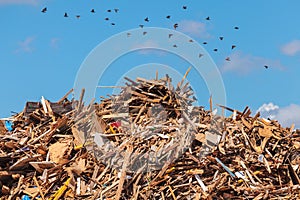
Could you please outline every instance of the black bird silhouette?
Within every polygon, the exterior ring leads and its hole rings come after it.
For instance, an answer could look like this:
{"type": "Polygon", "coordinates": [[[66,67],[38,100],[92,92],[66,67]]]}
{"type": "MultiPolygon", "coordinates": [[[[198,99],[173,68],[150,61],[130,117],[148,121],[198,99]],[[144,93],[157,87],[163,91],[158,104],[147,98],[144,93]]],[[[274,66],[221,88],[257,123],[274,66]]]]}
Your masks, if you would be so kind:
{"type": "Polygon", "coordinates": [[[236,26],[233,28],[237,30],[240,28],[236,26]]]}
{"type": "Polygon", "coordinates": [[[93,9],[92,8],[90,12],[92,13],[95,13],[95,10],[93,9]]]}
{"type": "Polygon", "coordinates": [[[200,53],[198,56],[200,58],[205,55],[200,53]]]}
{"type": "Polygon", "coordinates": [[[206,43],[208,42],[203,42],[204,45],[208,44],[206,43]]]}
{"type": "Polygon", "coordinates": [[[116,8],[114,9],[115,13],[119,12],[119,10],[120,9],[116,8]]]}
{"type": "Polygon", "coordinates": [[[144,21],[149,22],[149,18],[147,16],[144,20],[144,21]]]}
{"type": "Polygon", "coordinates": [[[143,28],[145,26],[141,24],[141,25],[138,26],[141,28],[143,28]]]}
{"type": "Polygon", "coordinates": [[[64,17],[68,17],[68,15],[65,11],[64,16],[64,17]]]}
{"type": "Polygon", "coordinates": [[[109,10],[108,8],[107,12],[111,12],[110,8],[109,10]]]}
{"type": "Polygon", "coordinates": [[[76,17],[78,20],[81,16],[80,15],[76,15],[76,17]]]}
{"type": "Polygon", "coordinates": [[[236,48],[236,45],[232,45],[231,48],[232,49],[236,48]]]}
{"type": "Polygon", "coordinates": [[[146,35],[147,33],[148,32],[143,32],[143,35],[146,35]]]}
{"type": "Polygon", "coordinates": [[[116,23],[111,23],[112,26],[116,25],[114,24],[116,23]]]}
{"type": "Polygon", "coordinates": [[[212,50],[216,52],[219,50],[216,48],[214,49],[212,50]]]}
{"type": "Polygon", "coordinates": [[[172,46],[175,48],[179,47],[175,44],[172,46]]]}
{"type": "Polygon", "coordinates": [[[181,7],[185,10],[187,9],[187,6],[185,6],[181,7]]]}
{"type": "Polygon", "coordinates": [[[268,65],[264,65],[264,66],[267,70],[269,67],[268,65]]]}
{"type": "Polygon", "coordinates": [[[46,7],[42,9],[41,12],[46,13],[47,11],[47,7],[46,7]]]}
{"type": "Polygon", "coordinates": [[[169,15],[165,17],[168,19],[170,19],[172,17],[169,15]]]}
{"type": "Polygon", "coordinates": [[[178,23],[175,23],[173,26],[176,31],[176,28],[178,28],[178,23]]]}
{"type": "Polygon", "coordinates": [[[210,19],[209,15],[207,18],[206,16],[206,20],[210,20],[210,19]]]}
{"type": "Polygon", "coordinates": [[[221,40],[223,40],[225,38],[222,36],[218,38],[221,40]]]}
{"type": "Polygon", "coordinates": [[[170,39],[173,35],[174,34],[169,34],[168,36],[170,39]]]}
{"type": "Polygon", "coordinates": [[[192,43],[194,41],[191,39],[188,41],[192,43]]]}
{"type": "Polygon", "coordinates": [[[104,19],[107,21],[110,19],[107,17],[104,19]]]}
{"type": "Polygon", "coordinates": [[[225,61],[226,60],[227,61],[231,61],[230,58],[231,57],[226,57],[225,61]]]}

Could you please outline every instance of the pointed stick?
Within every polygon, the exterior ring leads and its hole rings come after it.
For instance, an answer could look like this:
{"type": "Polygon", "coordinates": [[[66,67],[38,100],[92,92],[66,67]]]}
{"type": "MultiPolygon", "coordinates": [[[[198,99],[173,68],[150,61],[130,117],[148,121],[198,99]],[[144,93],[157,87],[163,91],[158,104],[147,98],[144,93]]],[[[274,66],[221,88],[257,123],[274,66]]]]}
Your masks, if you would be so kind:
{"type": "Polygon", "coordinates": [[[178,83],[177,88],[179,89],[185,80],[191,69],[191,67],[189,67],[185,73],[185,74],[180,82],[178,83]]]}
{"type": "Polygon", "coordinates": [[[128,165],[130,161],[130,157],[131,157],[133,151],[133,147],[132,146],[128,146],[128,148],[126,154],[125,159],[123,163],[121,174],[118,185],[118,187],[115,198],[117,200],[119,200],[121,197],[122,192],[124,183],[125,181],[126,176],[126,172],[128,165]]]}
{"type": "Polygon", "coordinates": [[[41,188],[36,178],[36,176],[34,176],[33,179],[35,183],[42,198],[44,200],[45,198],[41,188]]]}
{"type": "Polygon", "coordinates": [[[72,89],[66,93],[57,103],[60,103],[66,99],[74,90],[75,89],[72,89]]]}
{"type": "MultiPolygon", "coordinates": [[[[216,105],[218,106],[225,109],[230,111],[233,112],[234,112],[234,109],[232,109],[228,107],[218,104],[216,105]]],[[[235,111],[238,112],[236,113],[240,115],[243,113],[239,111],[235,111]]]]}

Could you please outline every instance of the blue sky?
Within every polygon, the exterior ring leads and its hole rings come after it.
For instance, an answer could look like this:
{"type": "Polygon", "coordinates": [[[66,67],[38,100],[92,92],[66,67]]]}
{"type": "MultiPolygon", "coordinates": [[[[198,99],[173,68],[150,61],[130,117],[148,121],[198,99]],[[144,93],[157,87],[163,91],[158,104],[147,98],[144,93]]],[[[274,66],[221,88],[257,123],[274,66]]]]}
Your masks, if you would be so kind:
{"type": "MultiPolygon", "coordinates": [[[[71,1],[63,0],[0,0],[0,16],[1,30],[0,44],[1,92],[0,117],[8,117],[11,111],[20,112],[23,108],[26,101],[39,101],[41,96],[53,101],[57,100],[73,87],[74,81],[81,64],[90,52],[100,43],[115,34],[131,29],[138,28],[139,24],[143,24],[148,27],[159,27],[172,29],[174,22],[179,24],[178,31],[185,33],[201,44],[204,40],[209,43],[203,46],[214,60],[221,73],[226,90],[227,100],[227,106],[241,110],[248,105],[254,112],[259,109],[266,115],[272,114],[286,126],[293,122],[300,126],[300,94],[299,89],[300,31],[299,24],[300,14],[298,10],[300,2],[296,0],[291,0],[287,2],[276,0],[263,0],[245,1],[231,0],[227,1],[215,0],[206,1],[192,0],[168,0],[162,1],[126,0],[75,0],[71,1]],[[118,7],[119,13],[105,11],[118,7]],[[47,13],[40,13],[43,7],[47,7],[47,13]],[[149,17],[150,23],[144,22],[144,17],[149,17]],[[65,11],[69,14],[68,18],[63,17],[65,11]],[[93,7],[97,13],[89,13],[93,7]],[[233,44],[237,46],[234,50],[230,50],[233,44]],[[76,19],[75,15],[81,15],[81,19],[76,19]],[[210,22],[204,19],[210,15],[210,22]],[[171,15],[171,19],[166,19],[166,15],[171,15]],[[105,17],[109,17],[110,21],[104,21],[105,17]],[[225,57],[230,57],[231,61],[226,61],[225,57]],[[187,6],[186,10],[181,9],[183,5],[187,6]],[[239,30],[234,30],[235,26],[239,26],[239,30]],[[264,65],[269,65],[268,69],[264,69],[264,65]],[[225,37],[221,42],[220,36],[225,37]],[[112,22],[117,25],[111,27],[112,22]],[[212,50],[218,48],[217,53],[212,50]]],[[[146,63],[161,63],[173,66],[183,73],[190,65],[176,56],[163,53],[152,52],[144,53],[139,52],[124,56],[112,64],[112,69],[107,71],[102,84],[110,85],[116,83],[123,74],[121,69],[125,66],[129,68],[146,63]]],[[[201,77],[191,75],[189,81],[195,86],[202,89],[203,93],[197,93],[200,104],[207,106],[209,93],[201,77]]],[[[110,91],[104,90],[96,95],[110,91]]]]}

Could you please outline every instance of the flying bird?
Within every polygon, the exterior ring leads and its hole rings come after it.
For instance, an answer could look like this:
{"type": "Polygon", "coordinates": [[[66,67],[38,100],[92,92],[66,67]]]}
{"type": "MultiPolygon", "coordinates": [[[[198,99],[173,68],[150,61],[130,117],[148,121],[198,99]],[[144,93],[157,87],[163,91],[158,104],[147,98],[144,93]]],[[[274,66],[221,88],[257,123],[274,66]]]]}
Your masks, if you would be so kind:
{"type": "Polygon", "coordinates": [[[143,28],[145,26],[141,24],[141,25],[138,26],[141,28],[143,28]]]}
{"type": "Polygon", "coordinates": [[[104,19],[107,21],[110,19],[107,17],[104,19]]]}
{"type": "Polygon", "coordinates": [[[144,21],[149,22],[149,18],[147,16],[144,20],[144,21]]]}
{"type": "Polygon", "coordinates": [[[232,45],[231,48],[232,49],[236,48],[236,45],[232,45]]]}
{"type": "Polygon", "coordinates": [[[200,53],[199,53],[198,57],[200,58],[205,55],[200,53]]]}
{"type": "Polygon", "coordinates": [[[114,9],[115,13],[119,12],[119,10],[120,9],[116,8],[114,9]]]}
{"type": "Polygon", "coordinates": [[[175,48],[179,47],[175,44],[172,46],[175,48]]]}
{"type": "Polygon", "coordinates": [[[216,48],[214,49],[212,50],[216,52],[219,50],[216,48]]]}
{"type": "Polygon", "coordinates": [[[208,42],[203,42],[204,45],[208,44],[206,43],[208,42]]]}
{"type": "Polygon", "coordinates": [[[80,15],[76,15],[76,17],[78,20],[81,16],[80,15]]]}
{"type": "Polygon", "coordinates": [[[89,12],[94,13],[95,13],[95,10],[93,9],[89,12]]]}
{"type": "Polygon", "coordinates": [[[225,38],[222,36],[220,36],[219,39],[222,40],[225,38]]]}
{"type": "Polygon", "coordinates": [[[194,41],[191,39],[188,41],[192,43],[194,41]]]}
{"type": "Polygon", "coordinates": [[[233,28],[237,30],[240,28],[236,26],[233,28]]]}
{"type": "Polygon", "coordinates": [[[267,70],[269,67],[268,65],[264,65],[264,66],[267,70]]]}
{"type": "Polygon", "coordinates": [[[178,28],[178,23],[175,23],[173,26],[176,31],[176,28],[178,28]]]}
{"type": "Polygon", "coordinates": [[[168,19],[170,19],[172,17],[169,15],[165,17],[168,19]]]}
{"type": "Polygon", "coordinates": [[[148,32],[143,32],[143,35],[146,35],[147,33],[148,32]]]}
{"type": "Polygon", "coordinates": [[[47,7],[46,7],[42,9],[41,12],[46,13],[47,11],[47,7]]]}
{"type": "Polygon", "coordinates": [[[226,57],[225,61],[226,60],[227,61],[231,61],[230,58],[231,57],[226,57]]]}
{"type": "Polygon", "coordinates": [[[108,11],[107,9],[107,12],[111,12],[110,8],[108,11]]]}
{"type": "Polygon", "coordinates": [[[64,16],[64,17],[68,17],[68,15],[65,11],[64,16]]]}
{"type": "Polygon", "coordinates": [[[112,26],[116,25],[114,24],[116,23],[111,23],[112,26]]]}
{"type": "Polygon", "coordinates": [[[168,36],[170,39],[173,35],[174,34],[169,34],[168,36]]]}
{"type": "Polygon", "coordinates": [[[187,9],[187,6],[185,6],[181,7],[185,10],[187,9]]]}
{"type": "Polygon", "coordinates": [[[206,20],[210,20],[210,19],[209,15],[207,18],[206,16],[206,20]]]}

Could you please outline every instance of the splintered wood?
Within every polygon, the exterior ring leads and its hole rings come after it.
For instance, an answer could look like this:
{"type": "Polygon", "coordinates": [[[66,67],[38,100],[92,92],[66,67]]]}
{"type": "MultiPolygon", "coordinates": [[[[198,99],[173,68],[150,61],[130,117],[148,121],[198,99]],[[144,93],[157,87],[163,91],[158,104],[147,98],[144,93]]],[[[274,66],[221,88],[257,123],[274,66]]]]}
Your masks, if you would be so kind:
{"type": "Polygon", "coordinates": [[[252,117],[250,109],[246,107],[242,112],[220,105],[221,109],[226,109],[233,114],[227,118],[213,115],[212,98],[210,98],[211,107],[207,110],[193,104],[195,100],[192,89],[184,80],[188,72],[174,88],[169,76],[160,79],[148,80],[141,78],[134,80],[126,78],[127,82],[119,94],[102,99],[100,103],[91,103],[85,106],[83,101],[84,89],[79,101],[66,99],[72,90],[55,104],[43,98],[40,102],[27,102],[24,111],[0,122],[0,199],[146,199],[257,199],[300,199],[300,130],[294,130],[294,126],[285,129],[275,120],[270,121],[259,117],[259,113],[252,117]],[[90,122],[94,120],[98,121],[98,129],[90,122]]]}
{"type": "Polygon", "coordinates": [[[162,168],[166,162],[171,162],[182,155],[192,143],[195,136],[198,131],[195,124],[204,124],[210,121],[209,113],[202,108],[192,106],[195,98],[191,97],[193,93],[191,88],[183,84],[185,77],[175,89],[172,85],[170,78],[167,76],[159,80],[148,80],[141,78],[137,78],[136,80],[126,79],[130,84],[121,91],[119,95],[105,99],[99,104],[95,106],[96,113],[100,121],[103,121],[104,125],[100,131],[102,134],[96,133],[96,137],[102,137],[107,138],[110,140],[103,145],[96,145],[93,149],[97,158],[102,161],[117,169],[121,169],[125,159],[124,155],[128,145],[132,145],[134,149],[130,157],[130,162],[127,167],[127,171],[149,171],[158,170],[162,168]]]}

